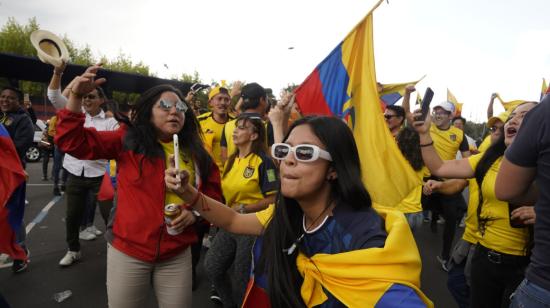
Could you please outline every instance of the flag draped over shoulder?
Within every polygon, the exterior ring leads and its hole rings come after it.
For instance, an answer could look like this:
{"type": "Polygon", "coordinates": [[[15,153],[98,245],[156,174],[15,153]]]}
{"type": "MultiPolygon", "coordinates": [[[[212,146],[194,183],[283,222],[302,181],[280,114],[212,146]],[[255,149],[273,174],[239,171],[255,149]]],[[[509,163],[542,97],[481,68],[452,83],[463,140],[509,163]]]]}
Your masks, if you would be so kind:
{"type": "Polygon", "coordinates": [[[5,253],[14,259],[26,259],[26,255],[22,248],[15,243],[15,235],[21,226],[23,217],[25,196],[25,174],[14,145],[7,131],[1,123],[0,126],[0,162],[0,253],[5,253]]]}
{"type": "Polygon", "coordinates": [[[447,89],[447,100],[453,104],[455,108],[455,112],[454,116],[461,116],[462,109],[463,103],[459,103],[455,96],[453,95],[449,89],[447,89]]]}
{"type": "Polygon", "coordinates": [[[405,88],[409,85],[415,85],[422,80],[425,76],[415,81],[407,82],[403,83],[385,84],[381,84],[382,88],[379,94],[380,99],[386,106],[393,105],[402,98],[405,93],[405,88]]]}
{"type": "Polygon", "coordinates": [[[353,131],[361,161],[363,180],[374,202],[382,206],[394,207],[409,194],[412,189],[421,184],[411,167],[402,155],[385,122],[380,106],[377,90],[375,70],[373,42],[373,20],[372,13],[383,1],[379,1],[367,15],[346,37],[315,69],[295,91],[298,104],[303,114],[313,114],[332,115],[343,118],[352,113],[354,117],[353,131]]]}

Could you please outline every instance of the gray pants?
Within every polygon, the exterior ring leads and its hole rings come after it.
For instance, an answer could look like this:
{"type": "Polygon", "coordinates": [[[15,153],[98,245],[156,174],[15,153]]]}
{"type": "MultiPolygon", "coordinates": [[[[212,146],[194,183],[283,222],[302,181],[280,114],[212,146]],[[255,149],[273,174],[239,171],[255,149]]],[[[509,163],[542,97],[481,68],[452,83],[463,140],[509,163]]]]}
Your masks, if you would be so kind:
{"type": "Polygon", "coordinates": [[[245,293],[247,284],[249,280],[252,257],[252,247],[256,236],[241,235],[233,234],[221,229],[216,235],[205,257],[204,264],[206,274],[221,298],[224,307],[235,307],[241,304],[245,293]],[[233,264],[232,272],[230,268],[233,264]]]}

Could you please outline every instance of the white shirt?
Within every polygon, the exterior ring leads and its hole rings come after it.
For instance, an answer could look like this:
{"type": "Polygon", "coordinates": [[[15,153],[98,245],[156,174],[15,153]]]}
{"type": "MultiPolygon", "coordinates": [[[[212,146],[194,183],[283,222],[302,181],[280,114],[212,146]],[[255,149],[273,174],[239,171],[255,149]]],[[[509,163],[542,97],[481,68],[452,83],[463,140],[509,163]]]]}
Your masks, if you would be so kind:
{"type": "MultiPolygon", "coordinates": [[[[94,177],[102,176],[106,171],[108,161],[103,159],[99,160],[80,160],[68,154],[65,154],[63,163],[63,167],[70,173],[77,176],[94,177]]],[[[85,122],[84,127],[93,127],[98,131],[115,131],[118,127],[118,122],[113,118],[107,118],[103,110],[101,110],[99,114],[93,117],[86,113],[85,114],[85,122]]]]}
{"type": "Polygon", "coordinates": [[[47,90],[47,94],[48,98],[56,110],[64,109],[68,101],[66,97],[63,96],[61,90],[59,89],[54,90],[49,88],[47,90]]]}

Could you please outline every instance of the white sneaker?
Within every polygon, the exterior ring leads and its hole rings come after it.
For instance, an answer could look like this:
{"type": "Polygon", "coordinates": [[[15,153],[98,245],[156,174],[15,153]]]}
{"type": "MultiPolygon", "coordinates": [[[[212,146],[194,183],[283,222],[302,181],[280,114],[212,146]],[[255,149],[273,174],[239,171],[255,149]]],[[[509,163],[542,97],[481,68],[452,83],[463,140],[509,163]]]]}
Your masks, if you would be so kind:
{"type": "Polygon", "coordinates": [[[79,235],[79,239],[89,241],[94,240],[98,237],[93,233],[88,231],[88,229],[84,229],[86,230],[80,231],[79,235]]]}
{"type": "Polygon", "coordinates": [[[73,264],[75,262],[81,259],[81,255],[80,251],[71,251],[69,250],[64,257],[60,260],[59,265],[62,266],[69,266],[73,264]]]}
{"type": "Polygon", "coordinates": [[[94,234],[94,235],[98,236],[102,235],[102,231],[101,231],[94,226],[96,225],[93,225],[89,227],[86,230],[90,233],[94,234]]]}

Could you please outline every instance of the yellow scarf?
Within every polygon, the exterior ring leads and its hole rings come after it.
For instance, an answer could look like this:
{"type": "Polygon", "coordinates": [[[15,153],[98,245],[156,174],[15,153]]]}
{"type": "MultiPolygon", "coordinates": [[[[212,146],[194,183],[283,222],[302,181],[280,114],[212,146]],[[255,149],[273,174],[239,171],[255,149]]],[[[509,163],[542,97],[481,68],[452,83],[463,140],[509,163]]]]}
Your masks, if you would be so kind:
{"type": "Polygon", "coordinates": [[[413,237],[408,224],[402,213],[391,209],[375,209],[385,220],[385,227],[388,234],[384,248],[371,248],[336,254],[316,254],[310,259],[301,253],[297,257],[297,267],[304,279],[301,289],[301,295],[308,308],[322,304],[328,298],[323,291],[323,287],[348,307],[374,307],[389,288],[395,283],[407,286],[415,290],[427,307],[433,307],[433,303],[424,295],[420,288],[421,259],[413,237]]]}

